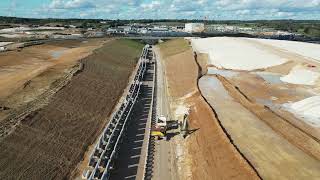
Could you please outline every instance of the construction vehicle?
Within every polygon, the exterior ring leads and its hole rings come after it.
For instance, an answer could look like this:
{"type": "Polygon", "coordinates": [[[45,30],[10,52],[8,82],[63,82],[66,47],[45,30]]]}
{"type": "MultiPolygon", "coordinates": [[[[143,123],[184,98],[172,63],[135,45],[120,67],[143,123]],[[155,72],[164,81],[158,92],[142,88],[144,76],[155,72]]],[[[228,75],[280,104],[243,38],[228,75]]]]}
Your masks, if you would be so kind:
{"type": "Polygon", "coordinates": [[[161,139],[165,137],[165,134],[159,131],[152,131],[151,134],[151,136],[155,137],[157,141],[158,140],[161,139]]]}
{"type": "Polygon", "coordinates": [[[152,130],[151,135],[152,136],[158,138],[156,139],[161,139],[165,138],[166,133],[167,129],[167,118],[164,116],[160,116],[157,120],[155,126],[153,126],[151,130],[152,130]]]}
{"type": "Polygon", "coordinates": [[[185,138],[188,136],[189,132],[189,124],[188,122],[190,110],[187,111],[189,112],[185,114],[183,118],[183,120],[184,121],[180,122],[180,131],[184,139],[185,138]]]}
{"type": "Polygon", "coordinates": [[[167,126],[167,118],[165,116],[161,116],[157,119],[156,126],[161,127],[162,127],[166,128],[167,126]]]}

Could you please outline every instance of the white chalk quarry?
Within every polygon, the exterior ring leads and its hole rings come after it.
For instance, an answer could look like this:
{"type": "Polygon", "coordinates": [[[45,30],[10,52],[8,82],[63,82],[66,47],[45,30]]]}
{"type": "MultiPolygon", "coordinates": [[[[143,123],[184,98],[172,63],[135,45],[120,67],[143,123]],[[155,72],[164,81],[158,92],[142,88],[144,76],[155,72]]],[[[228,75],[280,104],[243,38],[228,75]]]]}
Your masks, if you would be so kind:
{"type": "Polygon", "coordinates": [[[33,28],[29,27],[22,27],[10,28],[2,29],[1,28],[0,33],[14,33],[27,31],[34,30],[62,30],[66,28],[62,27],[50,27],[40,26],[42,27],[37,27],[33,28]]]}
{"type": "Polygon", "coordinates": [[[0,42],[0,47],[3,46],[4,46],[14,43],[12,42],[0,42]]]}
{"type": "Polygon", "coordinates": [[[11,38],[16,38],[26,36],[22,34],[0,34],[0,37],[11,38]]]}
{"type": "Polygon", "coordinates": [[[189,108],[182,104],[178,105],[178,106],[175,111],[175,115],[178,116],[184,115],[188,113],[189,112],[189,108]]]}
{"type": "Polygon", "coordinates": [[[238,72],[230,70],[221,70],[214,67],[208,67],[207,70],[208,68],[207,74],[210,75],[210,74],[213,75],[220,75],[224,77],[228,77],[230,78],[235,76],[239,74],[238,72]]]}
{"type": "Polygon", "coordinates": [[[317,80],[320,76],[320,73],[305,69],[300,68],[298,67],[294,67],[290,72],[289,74],[280,78],[281,80],[281,81],[293,84],[308,85],[315,85],[317,81],[317,80]]]}
{"type": "Polygon", "coordinates": [[[282,40],[278,40],[258,39],[249,39],[251,40],[274,46],[286,51],[300,55],[304,57],[311,58],[316,61],[320,61],[320,44],[307,43],[303,42],[287,41],[282,40]]]}
{"type": "Polygon", "coordinates": [[[314,97],[307,98],[298,102],[290,103],[283,104],[283,108],[284,107],[290,112],[294,114],[299,118],[300,118],[306,122],[307,123],[315,127],[320,127],[320,96],[312,96],[314,97]]]}
{"type": "Polygon", "coordinates": [[[219,68],[239,70],[251,70],[262,69],[282,64],[288,60],[282,58],[277,55],[271,53],[249,42],[243,38],[219,37],[213,37],[215,38],[196,39],[192,39],[191,41],[193,49],[201,53],[205,53],[209,54],[209,63],[219,68]]]}

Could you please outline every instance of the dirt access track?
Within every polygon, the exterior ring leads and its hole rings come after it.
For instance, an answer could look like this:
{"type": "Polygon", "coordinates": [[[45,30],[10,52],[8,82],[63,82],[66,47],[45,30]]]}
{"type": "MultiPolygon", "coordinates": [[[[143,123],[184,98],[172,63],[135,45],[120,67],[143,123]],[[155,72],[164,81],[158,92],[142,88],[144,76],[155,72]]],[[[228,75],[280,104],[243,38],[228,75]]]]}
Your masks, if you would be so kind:
{"type": "Polygon", "coordinates": [[[199,76],[201,69],[199,65],[204,66],[204,61],[198,62],[195,61],[192,50],[187,41],[181,39],[177,39],[163,43],[159,45],[161,54],[165,67],[165,72],[167,81],[171,113],[174,118],[181,119],[179,112],[181,109],[190,108],[190,117],[189,115],[190,129],[196,130],[189,137],[182,142],[186,148],[184,151],[184,165],[181,164],[183,173],[178,174],[183,174],[180,179],[241,179],[259,179],[257,173],[237,150],[230,140],[217,119],[213,110],[201,95],[197,85],[199,76]],[[191,168],[191,172],[184,171],[191,168]]]}
{"type": "Polygon", "coordinates": [[[104,127],[113,108],[122,94],[131,73],[141,52],[143,45],[134,41],[124,40],[115,40],[106,42],[101,48],[96,50],[89,56],[82,60],[83,66],[83,70],[77,73],[72,77],[71,81],[55,94],[50,99],[47,105],[29,115],[18,124],[13,132],[0,139],[0,179],[68,179],[77,173],[76,167],[79,162],[83,160],[84,155],[88,148],[93,143],[104,127]]]}

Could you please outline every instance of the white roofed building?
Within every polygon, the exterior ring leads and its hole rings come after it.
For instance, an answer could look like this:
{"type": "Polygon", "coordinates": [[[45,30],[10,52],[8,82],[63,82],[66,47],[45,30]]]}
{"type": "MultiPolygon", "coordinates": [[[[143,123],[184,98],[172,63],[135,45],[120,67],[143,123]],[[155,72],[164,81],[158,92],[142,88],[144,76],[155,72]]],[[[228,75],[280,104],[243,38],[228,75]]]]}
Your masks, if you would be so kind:
{"type": "Polygon", "coordinates": [[[204,23],[186,23],[185,26],[185,32],[192,33],[199,32],[203,32],[205,28],[204,25],[204,23]]]}

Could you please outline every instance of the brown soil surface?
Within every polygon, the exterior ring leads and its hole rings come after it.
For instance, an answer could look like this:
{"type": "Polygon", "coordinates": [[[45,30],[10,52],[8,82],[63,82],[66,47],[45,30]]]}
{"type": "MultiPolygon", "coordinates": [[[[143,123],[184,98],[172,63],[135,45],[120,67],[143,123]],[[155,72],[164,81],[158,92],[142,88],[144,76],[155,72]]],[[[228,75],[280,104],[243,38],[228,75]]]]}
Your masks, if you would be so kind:
{"type": "Polygon", "coordinates": [[[181,39],[179,40],[174,40],[164,43],[160,47],[161,53],[163,54],[167,81],[168,83],[168,89],[170,96],[171,109],[174,110],[175,106],[179,104],[190,107],[190,114],[189,119],[190,125],[190,129],[197,129],[194,133],[189,136],[185,142],[188,148],[186,157],[186,161],[191,161],[191,167],[192,175],[188,178],[195,179],[259,179],[256,173],[243,157],[236,149],[230,141],[217,120],[213,111],[201,95],[197,86],[199,72],[199,68],[194,58],[191,50],[186,41],[181,39]]]}
{"type": "MultiPolygon", "coordinates": [[[[142,48],[140,44],[131,41],[121,40],[117,40],[106,43],[102,48],[97,50],[91,55],[83,60],[84,67],[83,71],[73,76],[72,80],[51,98],[48,105],[39,110],[32,113],[22,120],[16,127],[14,131],[0,140],[0,179],[66,179],[70,177],[71,173],[82,159],[87,149],[95,140],[100,133],[107,122],[108,116],[121,95],[127,84],[128,79],[142,48]]],[[[65,57],[71,57],[74,55],[79,58],[78,54],[74,52],[65,57]]]]}
{"type": "MultiPolygon", "coordinates": [[[[235,87],[231,88],[220,76],[219,80],[216,76],[204,76],[199,81],[199,85],[202,93],[216,112],[218,118],[229,134],[234,143],[244,155],[255,167],[263,179],[317,179],[320,177],[320,173],[317,171],[320,167],[319,161],[315,158],[307,154],[295,146],[280,134],[271,128],[262,120],[259,118],[268,118],[269,121],[276,121],[276,118],[264,112],[263,117],[259,116],[247,109],[248,107],[242,105],[242,100],[239,100],[239,96],[243,96],[235,87]]],[[[308,141],[304,143],[311,145],[312,150],[316,150],[317,148],[316,142],[312,142],[308,137],[297,130],[291,129],[283,124],[272,122],[277,125],[282,125],[282,128],[292,134],[290,138],[296,137],[295,140],[308,141]]],[[[261,109],[256,109],[261,111],[261,109]]]]}
{"type": "Polygon", "coordinates": [[[298,88],[295,88],[294,94],[288,93],[288,90],[293,89],[289,87],[295,85],[287,85],[289,89],[281,89],[277,86],[273,87],[272,85],[266,85],[258,79],[253,80],[252,77],[242,75],[240,79],[228,80],[220,76],[219,78],[223,83],[232,96],[261,119],[265,121],[268,125],[287,139],[292,143],[302,149],[302,150],[320,160],[320,146],[319,142],[320,138],[319,128],[316,128],[306,124],[304,121],[299,120],[291,114],[276,107],[269,106],[256,103],[255,98],[267,99],[271,97],[280,97],[274,102],[280,104],[285,102],[292,101],[297,101],[305,98],[305,92],[302,88],[300,93],[298,88]]]}
{"type": "Polygon", "coordinates": [[[189,117],[190,121],[190,129],[199,129],[194,134],[190,135],[190,139],[188,139],[188,150],[192,158],[192,179],[259,179],[259,178],[253,169],[248,164],[231,143],[227,136],[219,124],[211,108],[201,96],[199,96],[194,98],[190,99],[191,112],[189,117]]]}
{"type": "Polygon", "coordinates": [[[50,67],[58,65],[62,66],[62,64],[66,66],[72,64],[71,67],[80,58],[86,57],[94,49],[101,45],[102,40],[91,40],[90,43],[82,43],[81,41],[77,41],[73,42],[74,46],[73,48],[65,48],[70,43],[69,41],[53,42],[46,44],[33,46],[25,48],[20,52],[11,51],[2,53],[0,53],[0,71],[1,75],[0,84],[0,99],[11,94],[25,82],[30,79],[40,74],[45,71],[50,67]],[[52,57],[51,52],[64,50],[60,57],[56,58],[52,57]]]}
{"type": "Polygon", "coordinates": [[[201,75],[205,75],[207,72],[208,62],[209,58],[207,54],[203,53],[198,53],[197,56],[197,58],[196,58],[201,71],[201,75]]]}
{"type": "MultiPolygon", "coordinates": [[[[315,95],[311,92],[315,89],[311,86],[298,85],[282,83],[283,84],[271,84],[265,81],[261,78],[256,75],[248,73],[243,72],[236,77],[226,79],[234,86],[238,87],[251,103],[259,104],[261,107],[265,106],[265,108],[280,117],[282,121],[286,121],[294,126],[299,129],[303,131],[318,141],[320,140],[320,128],[312,126],[308,124],[303,120],[299,119],[289,112],[282,108],[281,109],[281,104],[289,102],[294,102],[302,100],[315,95]],[[261,100],[267,102],[267,104],[260,102],[261,100]]],[[[277,67],[279,70],[283,68],[277,67]]]]}
{"type": "MultiPolygon", "coordinates": [[[[84,43],[78,40],[71,40],[52,42],[46,44],[28,47],[23,49],[21,52],[16,52],[12,51],[8,52],[0,53],[0,106],[10,107],[10,110],[16,109],[22,105],[32,101],[47,90],[48,90],[51,84],[61,78],[81,59],[87,56],[95,49],[101,46],[104,41],[100,39],[92,39],[84,43]],[[59,57],[53,57],[52,54],[56,52],[60,53],[59,57]],[[72,44],[74,48],[67,48],[72,44]]],[[[10,114],[10,111],[0,111],[0,121],[6,117],[6,115],[10,114]]]]}
{"type": "MultiPolygon", "coordinates": [[[[193,54],[191,49],[190,49],[183,52],[164,58],[165,59],[165,63],[166,75],[169,89],[169,93],[172,98],[176,99],[181,98],[192,95],[192,93],[197,91],[197,87],[198,69],[197,65],[194,60],[192,61],[193,54]],[[178,77],[176,78],[169,78],[171,77],[178,77]]],[[[161,52],[163,51],[162,49],[161,52]]]]}

